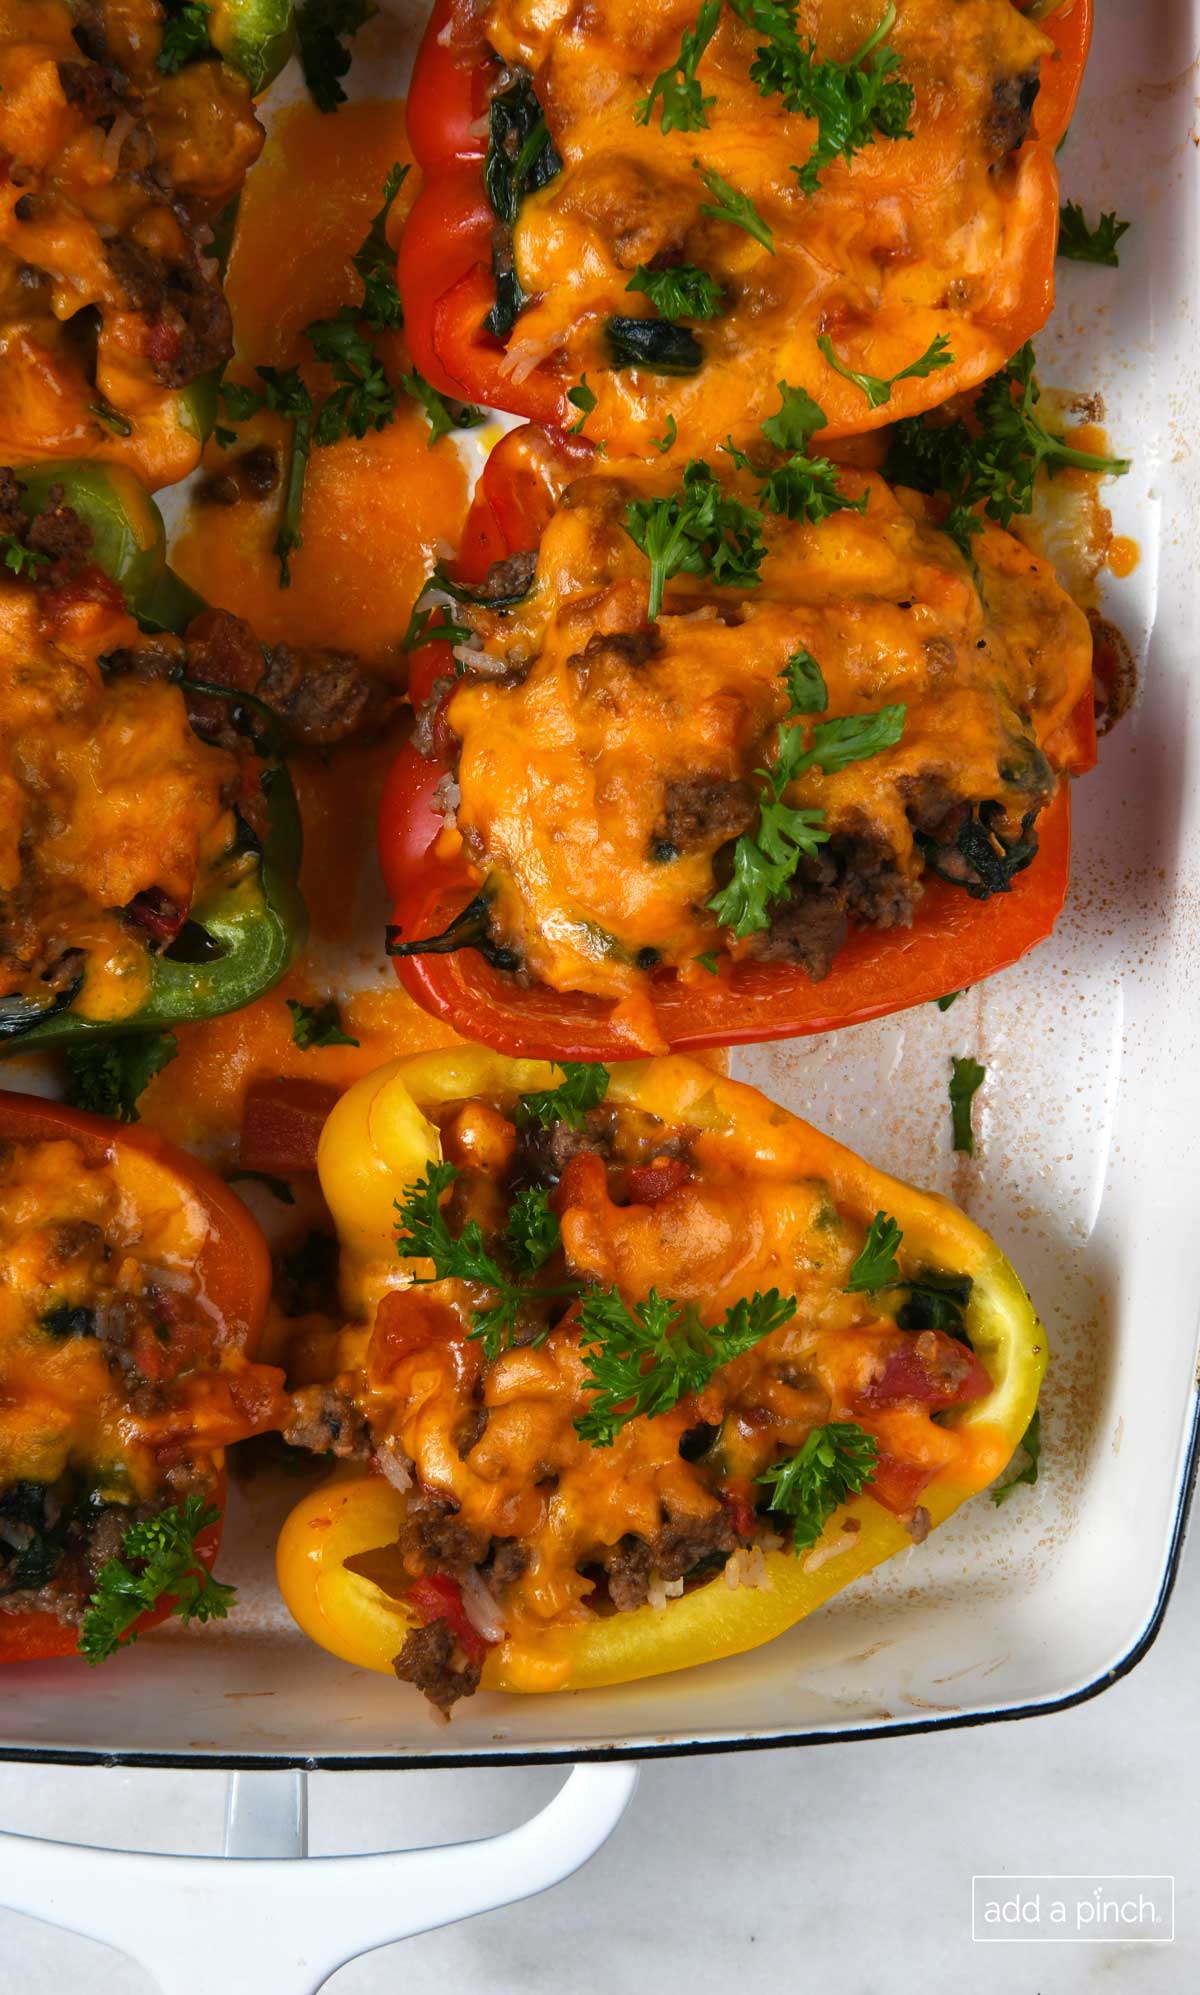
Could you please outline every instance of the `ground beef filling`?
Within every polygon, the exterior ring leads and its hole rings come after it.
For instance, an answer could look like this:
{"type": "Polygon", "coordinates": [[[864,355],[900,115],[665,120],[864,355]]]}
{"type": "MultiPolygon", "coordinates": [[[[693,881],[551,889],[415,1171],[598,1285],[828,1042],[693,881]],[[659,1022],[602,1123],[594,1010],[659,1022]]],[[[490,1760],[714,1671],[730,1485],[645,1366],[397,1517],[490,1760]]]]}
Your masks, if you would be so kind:
{"type": "Polygon", "coordinates": [[[448,1715],[456,1701],[473,1694],[479,1685],[483,1664],[467,1658],[446,1619],[438,1618],[409,1632],[392,1666],[399,1680],[413,1684],[441,1713],[448,1715]]]}
{"type": "Polygon", "coordinates": [[[152,1504],[130,1506],[98,1502],[78,1493],[67,1477],[57,1486],[19,1480],[0,1494],[0,1621],[5,1613],[48,1613],[69,1627],[79,1625],[103,1565],[120,1553],[123,1535],[130,1526],[156,1514],[152,1504]]]}

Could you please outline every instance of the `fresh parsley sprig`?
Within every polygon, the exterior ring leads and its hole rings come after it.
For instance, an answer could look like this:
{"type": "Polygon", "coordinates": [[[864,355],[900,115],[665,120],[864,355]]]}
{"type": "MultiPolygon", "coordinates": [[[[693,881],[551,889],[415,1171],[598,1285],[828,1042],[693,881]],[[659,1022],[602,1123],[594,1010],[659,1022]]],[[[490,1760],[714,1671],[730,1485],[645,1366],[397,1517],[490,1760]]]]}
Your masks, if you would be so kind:
{"type": "Polygon", "coordinates": [[[340,82],[350,68],[351,54],[346,44],[379,11],[373,0],[301,0],[294,17],[298,53],[305,82],[315,105],[323,113],[333,113],[347,98],[340,82]]]}
{"type": "Polygon", "coordinates": [[[724,289],[710,274],[695,265],[682,264],[656,270],[639,264],[626,286],[626,291],[648,296],[662,317],[672,321],[684,320],[709,321],[727,310],[724,289]]]}
{"type": "MultiPolygon", "coordinates": [[[[495,1299],[473,1312],[473,1323],[468,1335],[481,1341],[489,1362],[496,1362],[516,1327],[522,1307],[534,1296],[577,1296],[580,1284],[573,1282],[531,1292],[521,1280],[513,1280],[490,1251],[478,1221],[468,1220],[457,1237],[451,1233],[441,1200],[458,1175],[454,1165],[446,1161],[431,1162],[425,1174],[409,1186],[403,1200],[397,1202],[398,1250],[403,1257],[430,1260],[435,1270],[433,1277],[414,1278],[419,1282],[457,1280],[487,1289],[495,1299]]],[[[519,1231],[510,1236],[520,1255],[524,1250],[519,1231]]]]}
{"type": "Polygon", "coordinates": [[[920,418],[905,419],[893,426],[885,474],[889,480],[923,491],[944,493],[950,502],[945,529],[967,555],[980,523],[976,507],[1003,527],[1032,510],[1036,477],[1043,466],[1051,476],[1066,465],[1114,477],[1127,473],[1128,459],[1105,457],[1069,446],[1061,433],[1047,429],[1036,413],[1041,394],[1034,377],[1035,355],[1028,341],[1005,367],[985,383],[975,401],[971,426],[959,416],[948,424],[931,424],[920,418]]]}
{"type": "Polygon", "coordinates": [[[552,1062],[564,1077],[562,1083],[551,1089],[528,1092],[519,1097],[517,1105],[517,1126],[522,1129],[538,1125],[547,1130],[560,1121],[576,1131],[584,1127],[587,1112],[605,1101],[611,1078],[609,1069],[601,1063],[552,1062]]]}
{"type": "Polygon", "coordinates": [[[162,42],[155,66],[161,74],[173,75],[195,58],[207,53],[210,48],[209,22],[211,9],[200,0],[184,0],[184,4],[171,8],[164,24],[162,42]]]}
{"type": "Polygon", "coordinates": [[[37,549],[31,548],[13,534],[0,535],[0,547],[3,551],[5,567],[18,577],[32,579],[37,577],[42,570],[49,566],[49,557],[37,549]]]}
{"type": "MultiPolygon", "coordinates": [[[[784,462],[766,473],[756,495],[766,512],[816,525],[840,510],[867,511],[868,493],[853,501],[841,491],[838,469],[828,457],[810,454],[809,446],[814,433],[825,425],[826,413],[803,388],[780,381],[777,385],[781,400],[781,407],[760,424],[762,434],[777,449],[788,452],[784,462]]],[[[724,448],[743,469],[753,469],[749,458],[729,440],[724,448]]]]}
{"type": "Polygon", "coordinates": [[[137,1622],[166,1596],[173,1597],[172,1613],[186,1624],[226,1618],[236,1589],[215,1579],[199,1560],[195,1541],[204,1530],[218,1521],[220,1513],[203,1495],[191,1495],[178,1507],[166,1509],[153,1518],[130,1525],[123,1534],[120,1555],[103,1564],[81,1626],[78,1648],[90,1664],[99,1664],[137,1639],[137,1622]]]}
{"type": "Polygon", "coordinates": [[[902,1229],[895,1219],[880,1210],[872,1218],[864,1245],[852,1266],[847,1285],[848,1293],[872,1293],[898,1284],[900,1279],[899,1265],[896,1257],[903,1238],[902,1229]]]}
{"type": "Polygon", "coordinates": [[[826,693],[819,665],[803,650],[792,656],[781,673],[789,689],[789,708],[779,729],[772,766],[756,771],[764,786],[756,832],[742,834],[735,844],[731,880],[706,903],[722,925],[741,939],[769,928],[771,906],[782,896],[803,859],[813,858],[829,837],[822,810],[791,807],[782,800],[789,786],[814,766],[829,775],[894,745],[902,736],[906,713],[904,705],[886,706],[873,713],[837,717],[815,724],[807,746],[804,731],[793,724],[799,716],[822,709],[812,703],[826,693]]]}
{"type": "Polygon", "coordinates": [[[169,1032],[132,1033],[97,1044],[84,1040],[68,1046],[64,1055],[66,1070],[66,1099],[71,1106],[131,1125],[140,1119],[137,1102],[152,1079],[177,1055],[176,1036],[169,1032]]]}
{"type": "Polygon", "coordinates": [[[587,381],[586,371],[584,372],[579,383],[567,391],[567,401],[580,411],[577,421],[569,426],[568,434],[582,434],[588,416],[593,413],[597,404],[597,398],[587,381]]]}
{"type": "Polygon", "coordinates": [[[1082,205],[1069,200],[1061,209],[1057,254],[1060,258],[1116,268],[1120,262],[1117,245],[1132,224],[1118,218],[1115,211],[1102,213],[1095,228],[1089,227],[1082,205]]]}
{"type": "Polygon", "coordinates": [[[409,166],[396,161],[386,175],[381,206],[373,218],[362,244],[351,260],[363,284],[361,316],[373,333],[395,332],[403,325],[403,310],[396,279],[396,253],[390,244],[386,232],[392,206],[410,171],[409,166]]]}
{"type": "Polygon", "coordinates": [[[505,1234],[505,1239],[511,1261],[518,1273],[527,1276],[537,1273],[553,1256],[558,1249],[561,1237],[558,1216],[550,1209],[548,1189],[541,1186],[530,1186],[519,1191],[513,1199],[509,1211],[505,1234]]]}
{"type": "Polygon", "coordinates": [[[331,999],[317,1008],[289,998],[286,1005],[292,1016],[292,1041],[301,1051],[339,1046],[357,1047],[360,1042],[345,1032],[338,1003],[331,999]]]}
{"type": "Polygon", "coordinates": [[[432,449],[444,436],[454,431],[479,427],[485,420],[484,412],[475,405],[458,401],[437,390],[414,367],[401,377],[400,386],[425,412],[431,428],[427,447],[432,449]]]}
{"type": "Polygon", "coordinates": [[[771,254],[775,254],[773,232],[749,198],[713,169],[705,169],[697,158],[692,164],[699,174],[710,201],[700,203],[700,213],[708,218],[725,222],[749,234],[771,254]]]}
{"type": "Polygon", "coordinates": [[[879,136],[898,140],[912,137],[908,124],[914,105],[914,91],[898,74],[901,60],[894,50],[882,46],[896,22],[896,7],[889,3],[871,34],[845,62],[817,61],[815,41],[800,41],[794,0],[731,0],[734,10],[747,25],[764,37],[749,70],[762,96],[780,94],[787,109],[817,121],[818,133],[806,162],[793,168],[803,192],[810,196],[817,192],[822,171],[840,156],[848,163],[879,136]]]}
{"type": "Polygon", "coordinates": [[[885,378],[851,368],[839,358],[829,335],[818,335],[817,344],[830,366],[840,375],[861,389],[871,410],[886,405],[896,384],[908,378],[923,378],[952,364],[954,357],[946,335],[938,333],[920,357],[891,377],[885,378]]]}
{"type": "Polygon", "coordinates": [[[447,642],[453,645],[467,642],[474,634],[470,627],[455,620],[449,603],[443,600],[427,603],[427,596],[442,589],[442,579],[435,573],[426,578],[414,601],[407,628],[401,642],[401,649],[408,654],[432,642],[447,642]]]}
{"type": "Polygon", "coordinates": [[[818,1542],[830,1517],[848,1499],[871,1481],[878,1462],[878,1443],[855,1422],[832,1422],[813,1429],[795,1455],[765,1471],[757,1480],[770,1491],[766,1502],[773,1513],[792,1520],[793,1551],[798,1555],[818,1542]]]}
{"type": "Polygon", "coordinates": [[[591,1293],[584,1298],[579,1311],[580,1345],[588,1367],[582,1385],[592,1396],[586,1411],[573,1422],[581,1438],[598,1447],[610,1446],[626,1423],[637,1417],[653,1418],[669,1411],[685,1396],[701,1391],[719,1367],[740,1356],[793,1317],[797,1301],[773,1290],[737,1301],[718,1326],[704,1327],[694,1305],[661,1297],[653,1287],[645,1299],[629,1307],[615,1288],[591,1293]]]}
{"type": "Polygon", "coordinates": [[[975,1155],[975,1141],[972,1117],[973,1098],[986,1077],[986,1068],[970,1056],[961,1058],[956,1056],[952,1060],[952,1070],[949,1086],[949,1096],[951,1109],[953,1149],[971,1155],[975,1155]]]}
{"type": "Polygon", "coordinates": [[[695,25],[683,31],[679,54],[673,64],[655,78],[647,95],[636,102],[633,115],[635,122],[643,126],[649,126],[657,106],[660,114],[660,129],[665,134],[674,131],[693,131],[708,127],[707,111],[716,100],[713,95],[704,96],[697,75],[698,65],[717,28],[723,0],[704,0],[695,25]]]}
{"type": "Polygon", "coordinates": [[[685,467],[682,488],[668,497],[630,501],[624,514],[623,527],[651,564],[649,619],[654,622],[661,610],[666,583],[677,574],[707,575],[719,586],[756,586],[766,550],[762,535],[762,514],[723,490],[708,463],[694,459],[685,467]]]}

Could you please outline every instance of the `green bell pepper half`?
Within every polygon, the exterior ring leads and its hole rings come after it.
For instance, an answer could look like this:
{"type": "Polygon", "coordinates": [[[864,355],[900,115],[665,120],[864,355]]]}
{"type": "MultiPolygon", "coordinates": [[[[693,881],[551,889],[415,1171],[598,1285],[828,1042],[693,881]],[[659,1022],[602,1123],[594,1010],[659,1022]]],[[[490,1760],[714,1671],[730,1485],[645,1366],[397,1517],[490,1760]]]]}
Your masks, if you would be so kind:
{"type": "MultiPolygon", "coordinates": [[[[266,807],[266,831],[260,842],[250,830],[231,863],[231,878],[189,909],[186,933],[202,943],[201,960],[155,955],[147,1001],[131,1016],[117,1021],[87,1019],[73,1009],[83,980],[36,1005],[23,998],[0,999],[0,1051],[30,1050],[126,1031],[152,1031],[219,1015],[251,1003],[280,980],[306,931],[306,913],[297,885],[301,851],[301,826],[294,792],[280,748],[274,716],[260,701],[242,692],[183,678],[181,687],[227,703],[235,727],[255,740],[266,807]],[[253,865],[244,864],[251,843],[255,849],[253,865]]],[[[95,561],[123,590],[129,610],[144,630],[179,632],[208,605],[167,566],[163,521],[154,502],[131,472],[120,465],[89,463],[53,463],[19,471],[23,506],[32,516],[49,505],[50,487],[61,487],[62,501],[92,528],[95,561]]]]}

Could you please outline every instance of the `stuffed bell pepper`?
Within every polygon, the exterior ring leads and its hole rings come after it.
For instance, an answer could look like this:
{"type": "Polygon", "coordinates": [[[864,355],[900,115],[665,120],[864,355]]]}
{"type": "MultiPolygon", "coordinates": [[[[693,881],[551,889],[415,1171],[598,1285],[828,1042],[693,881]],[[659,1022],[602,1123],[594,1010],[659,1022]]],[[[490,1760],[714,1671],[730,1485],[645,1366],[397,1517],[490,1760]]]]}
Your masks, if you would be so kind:
{"type": "Polygon", "coordinates": [[[400,1060],[357,1083],[335,1107],[322,1136],[318,1168],[342,1245],[342,1300],[352,1320],[339,1339],[340,1370],[308,1391],[326,1413],[326,1443],[351,1459],[292,1513],[278,1545],[279,1584],[298,1625],[336,1656],[415,1684],[442,1711],[477,1688],[543,1692],[621,1682],[731,1655],[765,1642],[936,1525],[1009,1466],[1033,1417],[1046,1358],[1043,1329],[999,1248],[951,1204],[884,1175],[758,1093],[685,1058],[560,1070],[467,1047],[400,1060]]]}
{"type": "Polygon", "coordinates": [[[206,8],[137,0],[121,5],[20,0],[0,17],[0,148],[5,164],[0,197],[0,460],[85,456],[127,463],[154,487],[178,480],[194,469],[214,416],[217,373],[232,353],[231,323],[221,286],[221,231],[264,138],[252,100],[284,63],[290,43],[290,0],[221,0],[206,8]]]}
{"type": "Polygon", "coordinates": [[[212,683],[213,636],[238,621],[208,610],[164,565],[162,519],[124,466],[67,464],[17,476],[0,470],[0,712],[0,1050],[76,1044],[112,1031],[156,1030],[242,1007],[282,976],[304,925],[298,892],[299,822],[271,711],[248,695],[212,683]]]}
{"type": "Polygon", "coordinates": [[[224,1615],[231,1591],[209,1577],[219,1544],[225,1445],[280,1423],[283,1374],[252,1359],[269,1297],[270,1264],[265,1243],[244,1205],[202,1166],[148,1132],[127,1130],[35,1097],[0,1091],[0,1662],[29,1662],[78,1652],[97,1663],[172,1611],[189,1620],[224,1615]]]}
{"type": "Polygon", "coordinates": [[[582,9],[505,0],[475,8],[437,0],[416,64],[408,110],[410,139],[425,180],[399,247],[406,330],[420,372],[441,392],[553,423],[569,424],[574,390],[595,404],[595,432],[616,451],[642,452],[675,423],[692,448],[711,448],[745,415],[764,416],[779,376],[806,388],[826,412],[827,436],[854,434],[931,407],[990,376],[1044,323],[1053,302],[1059,195],[1054,155],[1071,115],[1089,43],[1091,0],[1024,10],[1010,0],[911,0],[865,8],[860,1],[688,0],[651,9],[617,0],[582,9]]]}
{"type": "Polygon", "coordinates": [[[479,584],[456,583],[427,635],[450,633],[416,651],[411,689],[419,724],[393,769],[383,801],[379,848],[396,907],[389,947],[411,994],[462,1032],[506,1053],[602,1059],[823,1031],[941,996],[1007,965],[1048,934],[1064,902],[1070,853],[1066,776],[1095,760],[1090,627],[1046,563],[978,508],[948,517],[944,500],[810,453],[815,410],[805,392],[780,383],[780,407],[754,439],[688,464],[591,461],[580,441],[531,428],[510,434],[487,462],[465,549],[479,584]]]}

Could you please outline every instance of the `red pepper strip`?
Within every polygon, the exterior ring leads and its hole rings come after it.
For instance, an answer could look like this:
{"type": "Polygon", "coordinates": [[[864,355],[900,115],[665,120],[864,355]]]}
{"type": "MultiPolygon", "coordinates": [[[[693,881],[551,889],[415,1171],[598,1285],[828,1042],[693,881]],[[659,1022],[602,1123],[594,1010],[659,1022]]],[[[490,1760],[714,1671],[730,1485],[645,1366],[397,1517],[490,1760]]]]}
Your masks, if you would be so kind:
{"type": "MultiPolygon", "coordinates": [[[[564,426],[572,419],[565,392],[572,384],[547,357],[518,382],[503,364],[502,345],[479,329],[496,296],[490,258],[495,219],[483,189],[483,162],[487,151],[486,108],[493,84],[503,73],[481,30],[479,16],[449,0],[436,0],[416,61],[407,108],[410,141],[425,178],[399,243],[398,277],[410,347],[419,370],[443,393],[564,426]]],[[[1039,25],[1055,44],[1055,54],[1043,63],[1031,139],[1046,150],[1046,174],[1053,173],[1052,150],[1066,130],[1076,101],[1090,39],[1092,0],[1066,0],[1039,25]]],[[[1053,237],[1048,228],[1044,242],[1045,268],[1028,268],[1027,285],[1010,332],[1014,348],[1043,322],[1052,301],[1053,237]]],[[[1046,189],[1047,220],[1053,219],[1053,189],[1046,189]]]]}
{"type": "Polygon", "coordinates": [[[1055,54],[1041,62],[1039,74],[1039,88],[1033,111],[1032,134],[1035,139],[1055,148],[1066,133],[1076,106],[1091,40],[1093,21],[1093,0],[1061,0],[1061,4],[1036,24],[1055,43],[1055,54]]]}
{"type": "Polygon", "coordinates": [[[405,1603],[424,1625],[440,1619],[445,1621],[469,1662],[482,1664],[490,1645],[468,1619],[459,1583],[443,1573],[434,1573],[416,1579],[405,1594],[405,1603]]]}
{"type": "MultiPolygon", "coordinates": [[[[796,965],[719,961],[716,976],[700,970],[687,983],[670,973],[650,973],[648,986],[660,1035],[672,1051],[808,1035],[883,1016],[979,982],[1017,960],[1050,933],[1063,906],[1069,877],[1070,801],[1065,783],[1038,820],[1039,852],[1031,867],[1015,876],[1011,891],[980,902],[947,882],[929,877],[911,929],[853,929],[824,981],[815,983],[796,965]]],[[[477,1041],[506,1053],[534,1058],[615,1061],[637,1057],[641,1049],[611,1025],[612,1004],[591,995],[522,984],[466,947],[450,954],[397,959],[396,969],[406,989],[427,1010],[477,1041]]],[[[380,858],[402,939],[441,933],[478,893],[482,882],[453,833],[446,834],[435,793],[446,769],[405,746],[390,770],[380,804],[380,858]]]]}
{"type": "Polygon", "coordinates": [[[252,1083],[246,1094],[239,1151],[240,1168],[276,1175],[315,1170],[320,1133],[340,1091],[331,1084],[297,1078],[273,1078],[252,1083]]]}

